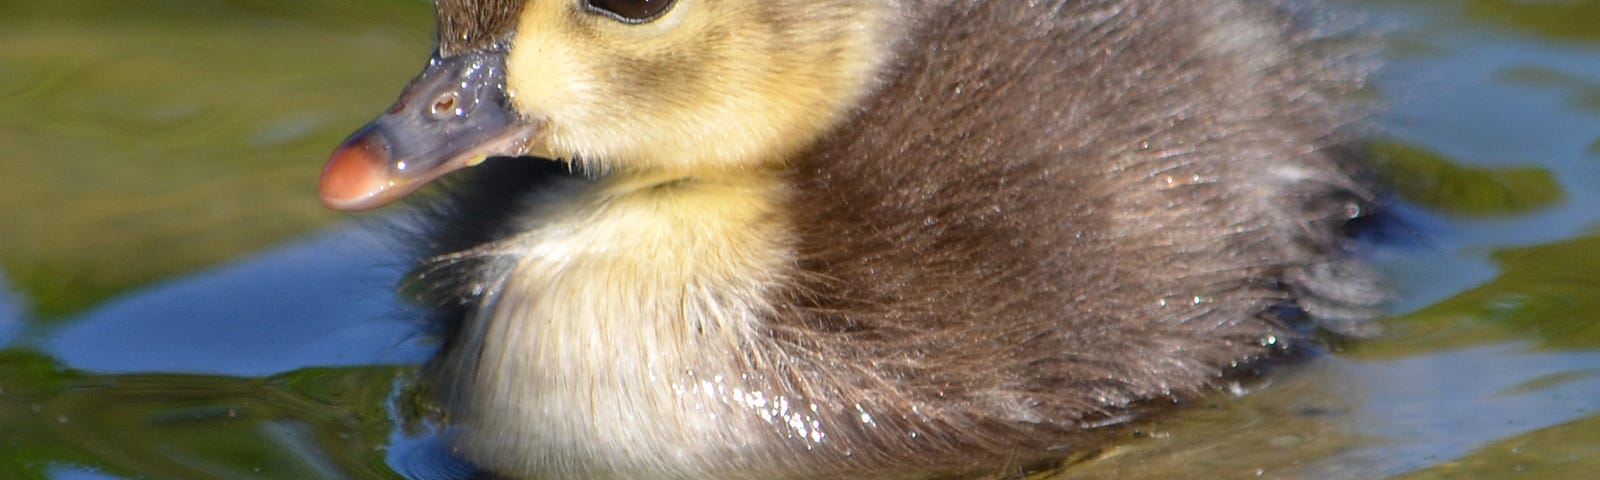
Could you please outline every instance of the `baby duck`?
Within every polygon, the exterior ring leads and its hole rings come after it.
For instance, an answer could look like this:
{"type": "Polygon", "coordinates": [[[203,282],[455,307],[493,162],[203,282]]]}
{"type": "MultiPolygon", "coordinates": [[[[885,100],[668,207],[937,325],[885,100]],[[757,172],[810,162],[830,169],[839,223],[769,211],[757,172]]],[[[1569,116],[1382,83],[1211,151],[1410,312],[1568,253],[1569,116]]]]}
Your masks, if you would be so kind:
{"type": "Polygon", "coordinates": [[[320,185],[324,203],[345,211],[377,207],[487,157],[538,157],[490,162],[432,200],[433,233],[418,277],[453,327],[434,370],[464,458],[502,476],[536,478],[660,478],[919,477],[1021,469],[1070,454],[1101,428],[1214,390],[1259,362],[1307,348],[1315,319],[1352,323],[1369,315],[1375,298],[1360,265],[1348,259],[1340,230],[1366,208],[1368,195],[1336,143],[1348,112],[1335,101],[1346,80],[1271,4],[1240,0],[438,0],[438,51],[389,112],[347,140],[331,157],[320,185]]]}

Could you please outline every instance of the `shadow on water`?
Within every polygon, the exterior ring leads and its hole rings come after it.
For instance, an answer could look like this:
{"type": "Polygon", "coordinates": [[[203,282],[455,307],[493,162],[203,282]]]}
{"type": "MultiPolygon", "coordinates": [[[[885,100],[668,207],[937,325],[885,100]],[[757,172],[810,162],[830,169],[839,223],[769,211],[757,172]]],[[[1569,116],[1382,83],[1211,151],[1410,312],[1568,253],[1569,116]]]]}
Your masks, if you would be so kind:
{"type": "MultiPolygon", "coordinates": [[[[385,105],[426,56],[431,30],[428,2],[417,0],[158,0],[134,2],[0,0],[0,143],[8,146],[0,204],[0,479],[213,478],[463,478],[469,472],[448,458],[416,370],[433,348],[392,288],[407,260],[370,225],[336,226],[314,198],[315,180],[327,149],[385,105]]],[[[1073,460],[1047,478],[1590,478],[1600,467],[1600,28],[1600,1],[1356,0],[1345,2],[1388,27],[1393,60],[1376,85],[1389,106],[1371,153],[1404,202],[1395,208],[1417,241],[1370,253],[1392,276],[1397,301],[1380,337],[1348,343],[1237,398],[1218,398],[1129,430],[1128,440],[1073,460]]]]}

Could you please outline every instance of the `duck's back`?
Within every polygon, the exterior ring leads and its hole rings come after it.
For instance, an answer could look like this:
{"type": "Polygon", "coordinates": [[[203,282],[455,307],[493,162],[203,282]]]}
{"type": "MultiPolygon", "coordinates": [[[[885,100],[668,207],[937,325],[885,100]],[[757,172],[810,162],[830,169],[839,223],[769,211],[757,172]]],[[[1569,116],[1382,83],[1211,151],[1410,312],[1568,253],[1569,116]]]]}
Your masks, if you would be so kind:
{"type": "Polygon", "coordinates": [[[1325,58],[1314,58],[1278,12],[1257,3],[1224,1],[1054,1],[1035,9],[1017,9],[1008,2],[955,2],[916,29],[893,79],[856,120],[800,163],[789,211],[795,214],[801,266],[821,278],[797,296],[800,307],[779,318],[799,357],[811,356],[820,368],[848,357],[873,366],[869,381],[846,376],[867,397],[893,411],[934,406],[936,412],[906,420],[908,430],[947,436],[906,448],[949,442],[951,456],[983,451],[1002,458],[1026,438],[1042,442],[1129,413],[1123,408],[1143,401],[1190,398],[1255,361],[1305,346],[1307,311],[1336,322],[1365,318],[1377,299],[1360,268],[1343,260],[1342,225],[1365,209],[1365,194],[1335,144],[1351,110],[1334,103],[1352,78],[1325,58]]]}

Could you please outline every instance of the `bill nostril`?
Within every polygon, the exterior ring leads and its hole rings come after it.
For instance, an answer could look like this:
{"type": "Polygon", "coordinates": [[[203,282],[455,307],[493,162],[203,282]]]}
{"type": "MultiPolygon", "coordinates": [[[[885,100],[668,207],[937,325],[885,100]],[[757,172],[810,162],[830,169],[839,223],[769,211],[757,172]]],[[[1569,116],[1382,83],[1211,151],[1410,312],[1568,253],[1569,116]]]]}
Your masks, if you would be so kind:
{"type": "Polygon", "coordinates": [[[457,95],[453,92],[449,92],[437,96],[430,107],[430,112],[433,118],[437,120],[441,120],[451,117],[463,117],[465,114],[464,110],[460,108],[457,99],[457,95]]]}

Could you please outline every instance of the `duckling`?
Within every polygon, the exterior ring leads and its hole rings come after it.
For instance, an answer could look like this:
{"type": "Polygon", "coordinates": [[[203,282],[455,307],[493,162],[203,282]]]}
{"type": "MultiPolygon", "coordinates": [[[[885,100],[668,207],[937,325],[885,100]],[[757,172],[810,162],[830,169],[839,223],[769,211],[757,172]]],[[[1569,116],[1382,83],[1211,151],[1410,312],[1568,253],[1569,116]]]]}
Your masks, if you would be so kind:
{"type": "Polygon", "coordinates": [[[332,208],[355,211],[385,205],[453,171],[490,161],[424,202],[432,227],[416,277],[440,311],[451,338],[432,371],[463,457],[489,471],[518,478],[884,478],[1010,472],[1066,456],[1105,428],[1215,391],[1262,362],[1315,348],[1316,320],[1352,326],[1372,313],[1371,277],[1350,255],[1340,230],[1370,207],[1371,194],[1339,143],[1350,113],[1337,98],[1350,85],[1336,63],[1315,54],[1278,6],[1244,0],[437,0],[437,53],[390,110],[336,149],[324,172],[320,196],[332,208]]]}

